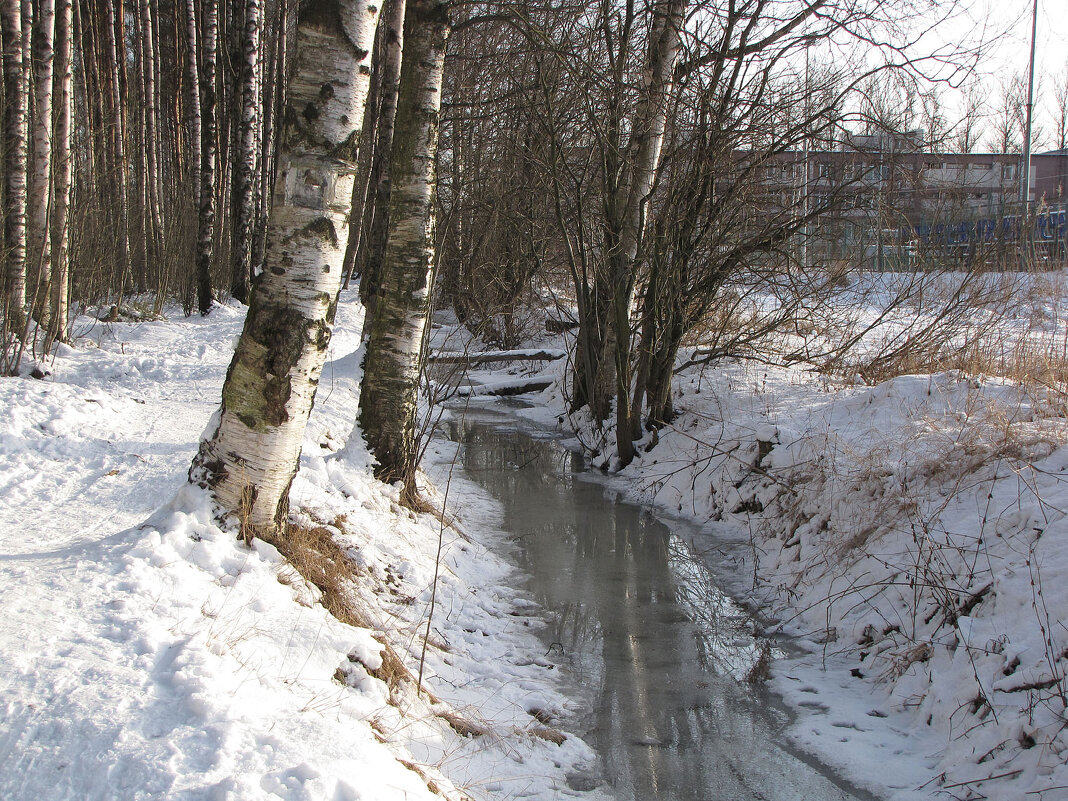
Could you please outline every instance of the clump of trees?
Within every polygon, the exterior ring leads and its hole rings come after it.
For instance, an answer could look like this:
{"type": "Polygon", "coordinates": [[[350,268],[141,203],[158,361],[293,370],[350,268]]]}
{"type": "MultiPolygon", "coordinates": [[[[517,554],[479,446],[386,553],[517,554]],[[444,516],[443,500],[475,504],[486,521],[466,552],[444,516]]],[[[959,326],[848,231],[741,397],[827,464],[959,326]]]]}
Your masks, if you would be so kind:
{"type": "Polygon", "coordinates": [[[671,422],[671,374],[685,338],[717,319],[716,355],[741,351],[799,318],[815,294],[835,286],[838,275],[809,256],[805,240],[830,222],[845,189],[816,192],[802,169],[788,192],[769,193],[769,170],[796,170],[796,154],[833,142],[862,112],[861,96],[884,73],[918,80],[928,64],[961,69],[960,51],[918,60],[906,46],[915,11],[906,0],[783,0],[725,4],[704,0],[449,3],[442,0],[182,0],[4,0],[0,8],[3,49],[3,370],[15,371],[27,347],[41,352],[67,336],[67,301],[100,305],[113,320],[137,313],[130,298],[149,292],[157,313],[170,297],[206,314],[221,293],[250,304],[225,385],[217,426],[201,447],[189,473],[257,535],[282,537],[292,481],[343,282],[358,274],[367,314],[367,354],[359,420],[382,479],[402,481],[409,501],[414,486],[416,397],[432,290],[436,285],[462,318],[505,346],[524,335],[529,303],[553,295],[576,316],[570,404],[616,430],[619,465],[630,461],[642,429],[671,422]],[[741,301],[756,287],[775,300],[756,314],[741,301]]]}
{"type": "Polygon", "coordinates": [[[849,179],[821,188],[807,175],[803,154],[809,149],[833,149],[848,125],[880,126],[865,97],[885,90],[890,78],[913,87],[931,70],[952,81],[965,71],[969,53],[943,51],[922,57],[897,43],[913,35],[916,10],[906,3],[789,2],[727,4],[701,1],[620,2],[500,5],[460,23],[453,42],[445,134],[450,171],[443,188],[442,288],[463,318],[486,322],[497,336],[517,314],[515,305],[536,277],[568,295],[578,322],[570,390],[572,411],[583,410],[615,431],[618,465],[634,459],[634,440],[673,419],[670,381],[681,345],[692,333],[718,319],[714,355],[740,353],[790,324],[842,277],[808,253],[805,241],[830,226],[850,195],[849,179]],[[770,302],[756,314],[744,302],[758,285],[770,302]]]}
{"type": "Polygon", "coordinates": [[[136,314],[159,313],[164,302],[178,297],[186,308],[206,313],[219,292],[247,300],[250,277],[262,268],[280,108],[291,60],[294,3],[284,0],[243,0],[222,4],[217,0],[9,0],[2,7],[4,69],[3,136],[4,171],[0,210],[3,216],[4,372],[13,373],[27,348],[46,354],[51,342],[68,337],[68,303],[102,306],[115,320],[135,312],[130,297],[141,294],[149,307],[136,314]]]}

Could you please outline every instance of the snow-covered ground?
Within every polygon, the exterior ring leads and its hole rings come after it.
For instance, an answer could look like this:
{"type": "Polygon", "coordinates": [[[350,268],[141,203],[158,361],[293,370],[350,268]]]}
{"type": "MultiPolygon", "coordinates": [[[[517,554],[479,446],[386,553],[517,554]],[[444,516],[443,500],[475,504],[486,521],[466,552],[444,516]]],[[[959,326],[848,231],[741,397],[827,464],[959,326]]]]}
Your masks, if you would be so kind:
{"type": "MultiPolygon", "coordinates": [[[[329,532],[348,547],[362,575],[354,594],[366,627],[343,625],[316,603],[318,595],[264,542],[247,546],[213,522],[207,497],[184,484],[187,465],[217,400],[241,313],[221,306],[209,318],[108,325],[82,320],[74,347],[63,347],[45,377],[0,380],[0,700],[0,799],[387,799],[447,797],[550,799],[599,796],[569,789],[568,774],[582,774],[595,756],[577,737],[556,735],[570,708],[540,657],[537,610],[516,593],[494,502],[465,480],[449,481],[453,444],[431,444],[429,501],[457,519],[455,529],[399,507],[395,490],[372,481],[360,437],[349,439],[358,396],[358,303],[343,303],[291,501],[300,523],[329,532]],[[382,641],[417,674],[440,536],[444,554],[424,674],[433,699],[417,695],[410,681],[387,684],[382,641]]],[[[1057,405],[1007,381],[960,374],[902,375],[875,385],[835,383],[805,368],[730,362],[677,375],[678,420],[642,445],[638,461],[605,482],[717,532],[705,550],[726,555],[714,567],[729,588],[762,616],[769,634],[792,634],[789,656],[773,664],[771,682],[798,714],[792,737],[857,783],[895,801],[941,798],[1068,799],[1065,700],[1068,644],[1068,447],[1057,405]]],[[[565,430],[573,424],[606,464],[611,442],[598,442],[587,421],[567,419],[560,362],[514,370],[557,379],[526,415],[565,430]]],[[[464,338],[447,325],[436,332],[444,350],[463,350],[464,338]]],[[[474,373],[476,383],[517,384],[491,365],[474,373]]]]}
{"type": "MultiPolygon", "coordinates": [[[[230,529],[215,525],[207,496],[184,481],[201,432],[219,402],[221,384],[242,319],[238,309],[219,307],[208,317],[111,326],[81,318],[73,347],[63,347],[42,381],[27,376],[0,380],[0,699],[0,798],[16,801],[75,799],[409,799],[445,797],[558,799],[572,796],[566,776],[594,758],[585,744],[552,728],[569,706],[542,665],[529,607],[508,587],[511,568],[494,554],[494,503],[468,487],[462,514],[451,500],[446,514],[459,520],[443,530],[434,514],[412,514],[398,505],[396,490],[370,480],[367,454],[358,437],[343,451],[357,404],[359,313],[352,302],[344,304],[291,499],[302,523],[327,529],[350,548],[363,577],[355,594],[368,628],[343,625],[315,601],[320,593],[287,567],[273,547],[257,541],[248,549],[230,529]],[[443,543],[441,574],[423,680],[435,699],[417,695],[410,680],[389,686],[381,664],[384,640],[416,674],[440,534],[443,543]]],[[[431,504],[443,500],[429,488],[431,504]]]]}
{"type": "MultiPolygon", "coordinates": [[[[655,438],[647,436],[634,463],[604,481],[668,514],[689,518],[717,533],[704,547],[725,557],[715,566],[725,583],[765,620],[768,633],[792,635],[791,656],[774,664],[771,682],[799,715],[791,736],[858,784],[899,801],[929,798],[982,799],[1068,799],[1068,459],[1065,397],[1040,386],[957,372],[894,377],[873,385],[831,379],[806,364],[783,367],[727,359],[711,367],[689,367],[675,375],[678,418],[655,438]]],[[[547,425],[577,430],[596,466],[611,470],[615,444],[581,416],[568,418],[563,364],[536,369],[516,366],[513,371],[558,379],[522,413],[547,425]]],[[[991,351],[1042,336],[1044,342],[1065,339],[1060,309],[1065,276],[1058,274],[1040,279],[1061,291],[1053,297],[1045,287],[1019,302],[1020,317],[1000,327],[991,351]]],[[[869,354],[886,344],[868,342],[869,354]]]]}
{"type": "Polygon", "coordinates": [[[767,617],[769,630],[790,633],[807,653],[776,663],[772,683],[802,713],[792,735],[855,781],[896,798],[1067,798],[1065,710],[1068,591],[1068,448],[1058,447],[1068,433],[1063,419],[1038,418],[1018,389],[995,381],[977,383],[956,375],[902,376],[877,385],[824,390],[817,379],[796,370],[733,364],[713,372],[681,376],[680,419],[621,476],[634,493],[674,513],[705,521],[733,520],[740,544],[723,570],[736,576],[733,586],[767,617]]]}

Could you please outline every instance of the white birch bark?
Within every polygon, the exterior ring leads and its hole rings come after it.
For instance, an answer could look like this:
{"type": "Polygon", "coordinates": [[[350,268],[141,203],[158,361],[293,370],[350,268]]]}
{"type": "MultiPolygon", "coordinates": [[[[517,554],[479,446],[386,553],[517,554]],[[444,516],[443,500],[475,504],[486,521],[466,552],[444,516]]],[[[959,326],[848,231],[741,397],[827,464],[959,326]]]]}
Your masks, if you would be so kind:
{"type": "Polygon", "coordinates": [[[27,104],[26,77],[23,61],[24,32],[22,22],[22,9],[19,0],[3,0],[0,4],[0,25],[3,37],[4,109],[3,151],[4,169],[3,181],[5,325],[8,332],[22,337],[25,318],[24,314],[26,299],[26,201],[27,179],[27,104]]]}
{"type": "Polygon", "coordinates": [[[640,435],[640,410],[636,412],[631,405],[631,338],[630,323],[636,275],[635,261],[645,226],[647,206],[658,170],[673,84],[673,75],[680,45],[680,29],[688,0],[662,0],[654,5],[643,91],[634,117],[623,165],[624,176],[607,205],[609,239],[609,288],[612,293],[612,320],[616,383],[616,429],[617,451],[622,467],[634,459],[633,440],[640,435]]]}
{"type": "Polygon", "coordinates": [[[48,334],[48,347],[55,341],[67,341],[67,327],[69,283],[69,264],[68,241],[70,199],[73,180],[73,162],[71,148],[73,99],[72,95],[73,41],[73,0],[59,0],[56,7],[54,81],[53,103],[54,111],[54,133],[52,159],[53,181],[53,196],[51,224],[52,273],[51,280],[51,310],[48,334]]]}
{"type": "Polygon", "coordinates": [[[47,324],[49,310],[48,291],[51,269],[51,249],[49,237],[49,220],[52,142],[52,110],[55,14],[54,0],[37,0],[32,39],[33,69],[32,164],[28,183],[27,208],[27,251],[29,270],[34,285],[33,314],[38,321],[47,324]]]}
{"type": "Polygon", "coordinates": [[[404,56],[399,89],[391,167],[390,233],[379,281],[378,299],[368,342],[360,406],[360,425],[376,460],[376,475],[385,481],[403,480],[409,493],[416,465],[414,444],[416,405],[425,323],[428,309],[435,249],[434,234],[435,165],[445,43],[450,28],[445,4],[439,0],[407,0],[404,56]]]}
{"type": "Polygon", "coordinates": [[[325,357],[341,281],[344,238],[352,192],[362,113],[367,94],[373,38],[378,19],[377,3],[360,0],[313,0],[302,7],[297,29],[296,64],[289,92],[268,236],[266,268],[254,284],[245,325],[226,379],[217,428],[202,444],[190,470],[190,480],[210,488],[224,513],[239,514],[255,534],[268,537],[283,536],[290,485],[298,467],[301,443],[325,357]]]}
{"type": "Polygon", "coordinates": [[[648,59],[644,77],[645,85],[635,116],[624,167],[629,173],[629,179],[623,182],[624,199],[621,204],[623,224],[619,251],[625,260],[633,263],[644,228],[645,211],[658,171],[673,83],[673,75],[680,47],[680,29],[688,0],[662,0],[653,13],[657,15],[652,28],[648,59]]]}
{"type": "Polygon", "coordinates": [[[374,67],[371,78],[361,131],[361,141],[367,144],[361,148],[359,163],[349,217],[349,229],[343,265],[344,273],[342,291],[347,290],[353,274],[355,255],[361,235],[371,168],[375,146],[381,99],[384,40],[390,27],[391,0],[386,0],[376,35],[373,52],[374,67]]]}

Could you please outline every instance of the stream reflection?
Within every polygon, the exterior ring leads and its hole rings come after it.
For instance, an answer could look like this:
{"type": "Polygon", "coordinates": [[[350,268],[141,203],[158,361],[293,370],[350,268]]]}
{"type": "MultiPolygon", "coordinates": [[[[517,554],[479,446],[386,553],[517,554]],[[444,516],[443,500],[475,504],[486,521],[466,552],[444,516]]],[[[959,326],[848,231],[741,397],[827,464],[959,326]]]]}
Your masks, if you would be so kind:
{"type": "Polygon", "coordinates": [[[848,790],[826,772],[787,748],[781,733],[786,720],[768,704],[766,694],[744,680],[767,654],[767,646],[754,637],[752,621],[717,586],[679,526],[673,531],[646,510],[608,496],[601,485],[580,478],[582,459],[551,441],[539,440],[483,419],[453,428],[452,437],[463,441],[463,466],[470,477],[490,490],[505,506],[504,528],[514,534],[519,565],[529,577],[528,589],[546,611],[546,657],[556,663],[585,711],[577,720],[567,720],[602,757],[602,777],[573,777],[576,790],[605,782],[620,800],[745,801],[752,799],[824,801],[871,797],[848,790]]]}

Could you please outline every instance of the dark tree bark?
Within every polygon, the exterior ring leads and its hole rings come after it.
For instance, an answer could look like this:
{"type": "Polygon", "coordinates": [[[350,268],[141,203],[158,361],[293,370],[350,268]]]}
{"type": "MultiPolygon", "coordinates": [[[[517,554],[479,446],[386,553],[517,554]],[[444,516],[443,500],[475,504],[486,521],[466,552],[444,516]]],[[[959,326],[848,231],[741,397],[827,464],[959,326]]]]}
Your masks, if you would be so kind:
{"type": "Polygon", "coordinates": [[[214,252],[217,200],[216,196],[217,180],[217,68],[219,0],[207,0],[203,25],[202,48],[202,68],[200,72],[201,111],[200,176],[196,262],[198,309],[201,315],[208,315],[214,300],[211,274],[214,252]]]}
{"type": "MultiPolygon", "coordinates": [[[[353,268],[361,274],[360,296],[369,318],[373,319],[379,287],[381,268],[388,242],[391,205],[391,163],[403,58],[406,9],[406,0],[390,0],[388,27],[385,32],[379,116],[376,122],[376,137],[367,188],[367,203],[360,223],[362,228],[366,225],[366,235],[362,230],[355,242],[351,241],[353,268]]],[[[369,330],[369,324],[365,320],[365,330],[369,330]]]]}
{"type": "Polygon", "coordinates": [[[238,148],[234,161],[231,237],[231,292],[237,300],[247,304],[252,278],[252,263],[253,220],[256,208],[256,179],[258,171],[257,159],[261,150],[260,143],[260,48],[263,11],[261,0],[245,0],[239,83],[240,87],[241,111],[239,127],[238,148]]]}
{"type": "Polygon", "coordinates": [[[3,123],[3,143],[4,173],[3,179],[4,257],[4,319],[6,334],[22,337],[25,329],[26,273],[27,112],[27,87],[25,66],[23,60],[24,37],[29,35],[22,25],[22,10],[19,0],[4,0],[0,6],[0,22],[3,38],[4,108],[3,123]]]}
{"type": "Polygon", "coordinates": [[[385,481],[403,480],[407,497],[411,497],[416,466],[415,427],[417,397],[435,251],[434,218],[435,166],[445,44],[450,28],[446,4],[437,0],[408,0],[405,27],[405,51],[400,82],[390,171],[392,180],[389,238],[379,280],[378,298],[368,340],[360,405],[360,425],[375,459],[375,475],[385,481]]]}

